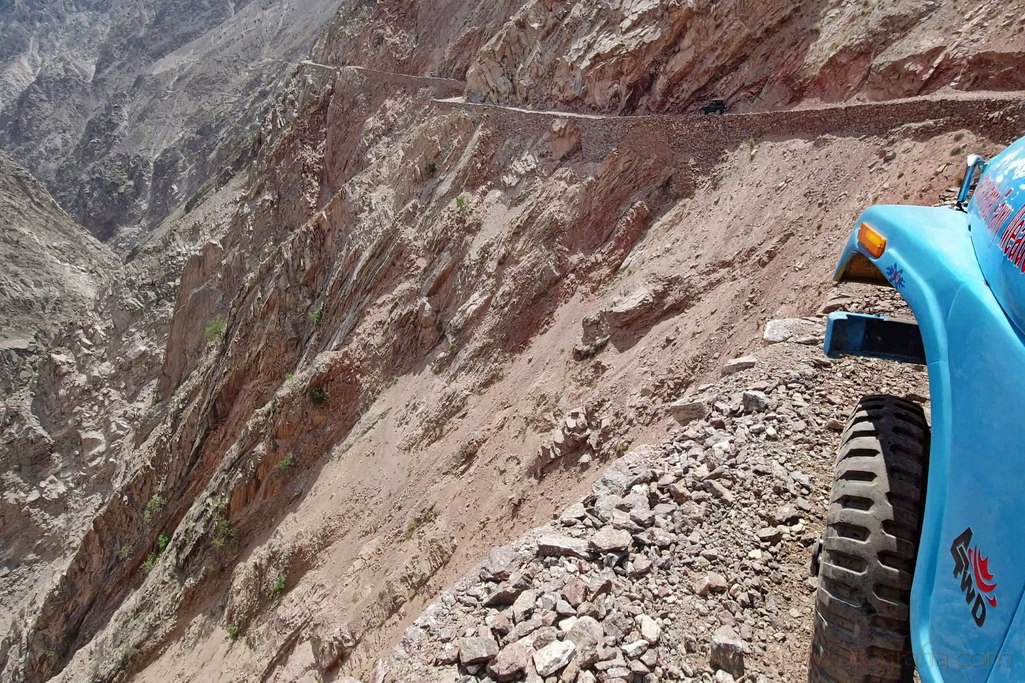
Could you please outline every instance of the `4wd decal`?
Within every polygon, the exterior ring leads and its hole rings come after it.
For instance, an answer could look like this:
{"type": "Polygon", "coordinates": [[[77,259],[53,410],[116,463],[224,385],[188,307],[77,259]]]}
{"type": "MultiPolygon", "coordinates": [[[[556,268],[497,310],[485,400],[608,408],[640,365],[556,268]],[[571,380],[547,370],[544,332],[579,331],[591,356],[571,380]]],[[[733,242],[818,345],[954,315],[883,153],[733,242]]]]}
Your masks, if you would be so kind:
{"type": "Polygon", "coordinates": [[[898,267],[896,262],[885,269],[885,275],[896,290],[902,290],[905,286],[906,282],[903,269],[898,267]]]}
{"type": "Polygon", "coordinates": [[[986,621],[987,606],[996,608],[997,598],[994,592],[997,586],[992,573],[989,568],[989,558],[983,556],[978,546],[971,547],[973,533],[970,526],[955,539],[950,549],[954,562],[953,576],[960,579],[960,586],[977,626],[982,627],[986,621]]]}

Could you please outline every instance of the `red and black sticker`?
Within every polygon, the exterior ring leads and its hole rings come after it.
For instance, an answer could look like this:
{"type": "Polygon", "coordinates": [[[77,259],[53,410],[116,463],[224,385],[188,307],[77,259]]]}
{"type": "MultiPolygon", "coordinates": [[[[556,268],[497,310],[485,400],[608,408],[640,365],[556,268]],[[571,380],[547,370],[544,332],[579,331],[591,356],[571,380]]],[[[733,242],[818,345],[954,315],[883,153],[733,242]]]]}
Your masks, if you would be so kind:
{"type": "Polygon", "coordinates": [[[998,605],[995,591],[997,584],[989,567],[989,558],[983,555],[977,545],[971,546],[973,533],[970,527],[953,540],[950,551],[954,561],[953,577],[960,579],[960,586],[975,622],[980,628],[985,624],[988,606],[994,608],[998,605]]]}

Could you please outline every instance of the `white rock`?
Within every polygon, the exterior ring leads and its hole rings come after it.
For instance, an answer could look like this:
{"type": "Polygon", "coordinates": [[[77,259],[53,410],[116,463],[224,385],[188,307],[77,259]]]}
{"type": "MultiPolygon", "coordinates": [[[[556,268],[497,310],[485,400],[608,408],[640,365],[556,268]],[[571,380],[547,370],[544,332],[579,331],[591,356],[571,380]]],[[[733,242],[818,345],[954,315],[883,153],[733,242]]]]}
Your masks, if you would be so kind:
{"type": "Polygon", "coordinates": [[[643,639],[650,644],[653,645],[658,643],[661,635],[661,628],[657,621],[645,614],[641,614],[635,618],[638,628],[643,639]]]}
{"type": "Polygon", "coordinates": [[[727,376],[745,370],[750,369],[755,367],[757,363],[757,359],[753,356],[742,356],[729,361],[724,365],[721,372],[721,376],[727,376]]]}
{"type": "Polygon", "coordinates": [[[769,343],[788,342],[813,345],[819,343],[824,337],[824,329],[822,323],[812,320],[798,318],[782,319],[768,321],[762,338],[769,343]]]}
{"type": "Polygon", "coordinates": [[[538,674],[543,677],[553,674],[568,664],[576,648],[572,641],[555,641],[534,653],[533,660],[538,674]]]}
{"type": "Polygon", "coordinates": [[[621,649],[626,656],[630,658],[638,658],[646,652],[649,646],[648,642],[642,639],[623,645],[621,649]]]}

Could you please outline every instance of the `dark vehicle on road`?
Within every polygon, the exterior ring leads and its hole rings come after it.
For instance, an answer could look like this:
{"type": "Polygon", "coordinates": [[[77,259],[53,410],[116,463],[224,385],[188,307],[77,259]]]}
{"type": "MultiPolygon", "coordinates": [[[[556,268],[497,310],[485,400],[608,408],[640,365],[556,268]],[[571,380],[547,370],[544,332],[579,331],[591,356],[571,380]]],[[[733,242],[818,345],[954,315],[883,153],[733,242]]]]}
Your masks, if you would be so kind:
{"type": "Polygon", "coordinates": [[[701,108],[702,114],[708,115],[713,114],[724,115],[727,110],[727,105],[725,99],[712,99],[701,108]]]}

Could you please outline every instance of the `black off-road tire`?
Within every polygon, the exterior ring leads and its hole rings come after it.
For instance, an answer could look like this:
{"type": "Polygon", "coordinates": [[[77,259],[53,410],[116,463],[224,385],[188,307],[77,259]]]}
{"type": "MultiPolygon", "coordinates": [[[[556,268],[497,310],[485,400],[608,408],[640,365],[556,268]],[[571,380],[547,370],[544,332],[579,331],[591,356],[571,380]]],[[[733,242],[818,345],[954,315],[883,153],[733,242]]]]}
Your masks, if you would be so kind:
{"type": "Polygon", "coordinates": [[[846,423],[839,449],[826,527],[813,567],[817,566],[819,579],[808,678],[810,683],[903,683],[913,681],[914,669],[909,629],[910,595],[924,509],[930,430],[921,407],[905,399],[882,395],[863,397],[846,423]]]}

